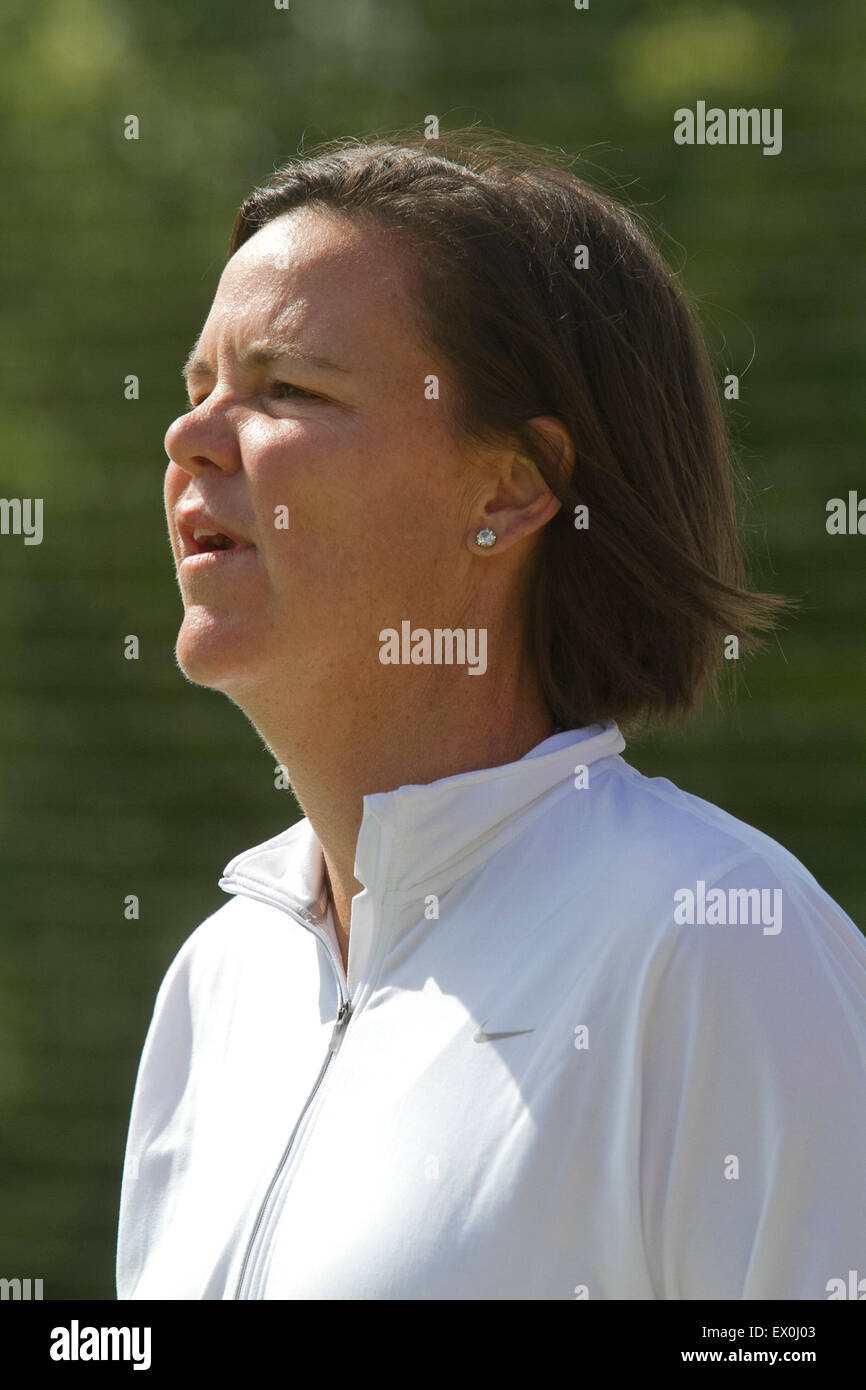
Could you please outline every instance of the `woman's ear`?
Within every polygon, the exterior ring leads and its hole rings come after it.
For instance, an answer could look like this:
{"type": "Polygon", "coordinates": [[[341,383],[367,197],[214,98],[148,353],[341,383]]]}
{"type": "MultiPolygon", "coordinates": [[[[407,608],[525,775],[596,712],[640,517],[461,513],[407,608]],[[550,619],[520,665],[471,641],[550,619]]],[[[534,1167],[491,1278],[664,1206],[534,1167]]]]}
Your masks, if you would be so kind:
{"type": "MultiPolygon", "coordinates": [[[[477,496],[472,520],[473,530],[468,538],[470,549],[477,553],[500,553],[535,533],[555,515],[562,505],[544,479],[538,467],[523,449],[499,452],[495,474],[477,496]]],[[[556,417],[533,417],[528,426],[540,435],[564,482],[569,478],[574,464],[575,453],[572,439],[564,424],[556,417]]]]}

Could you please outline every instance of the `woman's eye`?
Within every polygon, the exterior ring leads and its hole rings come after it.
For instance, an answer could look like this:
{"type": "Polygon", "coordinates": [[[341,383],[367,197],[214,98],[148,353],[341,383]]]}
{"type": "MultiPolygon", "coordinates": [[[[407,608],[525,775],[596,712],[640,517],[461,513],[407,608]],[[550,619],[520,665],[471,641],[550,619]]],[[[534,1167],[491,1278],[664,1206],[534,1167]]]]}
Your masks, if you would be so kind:
{"type": "Polygon", "coordinates": [[[284,398],[298,397],[314,399],[314,393],[305,390],[287,382],[278,381],[273,383],[272,389],[274,393],[284,398]]]}
{"type": "MultiPolygon", "coordinates": [[[[314,393],[298,387],[291,383],[282,381],[276,381],[271,384],[271,391],[281,399],[289,399],[296,398],[316,400],[320,398],[314,393]]],[[[190,413],[207,399],[207,395],[203,395],[197,401],[191,398],[185,404],[183,413],[190,413]]]]}

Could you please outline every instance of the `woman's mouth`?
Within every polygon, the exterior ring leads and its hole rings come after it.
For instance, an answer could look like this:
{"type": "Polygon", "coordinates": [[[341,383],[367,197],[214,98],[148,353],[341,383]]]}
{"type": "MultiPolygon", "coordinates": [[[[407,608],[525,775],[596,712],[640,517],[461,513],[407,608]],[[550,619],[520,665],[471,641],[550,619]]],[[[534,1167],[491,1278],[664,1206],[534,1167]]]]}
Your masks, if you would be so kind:
{"type": "Polygon", "coordinates": [[[192,533],[193,540],[198,549],[198,553],[231,549],[237,544],[229,537],[221,532],[208,530],[201,528],[195,528],[192,533]]]}
{"type": "Polygon", "coordinates": [[[242,556],[255,554],[255,546],[221,530],[187,524],[179,526],[179,570],[186,572],[206,572],[224,567],[238,562],[242,556]]]}

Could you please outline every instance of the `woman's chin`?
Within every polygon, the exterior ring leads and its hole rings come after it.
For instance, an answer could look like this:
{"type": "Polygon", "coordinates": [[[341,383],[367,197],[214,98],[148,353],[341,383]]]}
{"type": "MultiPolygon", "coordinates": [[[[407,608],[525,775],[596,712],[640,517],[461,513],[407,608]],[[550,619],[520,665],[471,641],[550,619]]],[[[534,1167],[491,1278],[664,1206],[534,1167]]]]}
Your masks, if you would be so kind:
{"type": "Polygon", "coordinates": [[[222,622],[203,622],[185,620],[178,635],[175,654],[179,668],[191,683],[224,690],[248,682],[257,664],[249,631],[240,630],[237,624],[222,622]]]}

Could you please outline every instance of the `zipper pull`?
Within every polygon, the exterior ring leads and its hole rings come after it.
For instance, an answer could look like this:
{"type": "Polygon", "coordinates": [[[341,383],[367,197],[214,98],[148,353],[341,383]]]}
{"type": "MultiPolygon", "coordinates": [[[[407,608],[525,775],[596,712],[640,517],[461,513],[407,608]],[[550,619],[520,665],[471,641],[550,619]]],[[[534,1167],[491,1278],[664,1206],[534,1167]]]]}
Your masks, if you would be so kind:
{"type": "Polygon", "coordinates": [[[351,1005],[349,1001],[344,1001],[341,1005],[334,1026],[328,1048],[329,1053],[335,1053],[339,1047],[351,1014],[351,1005]]]}

